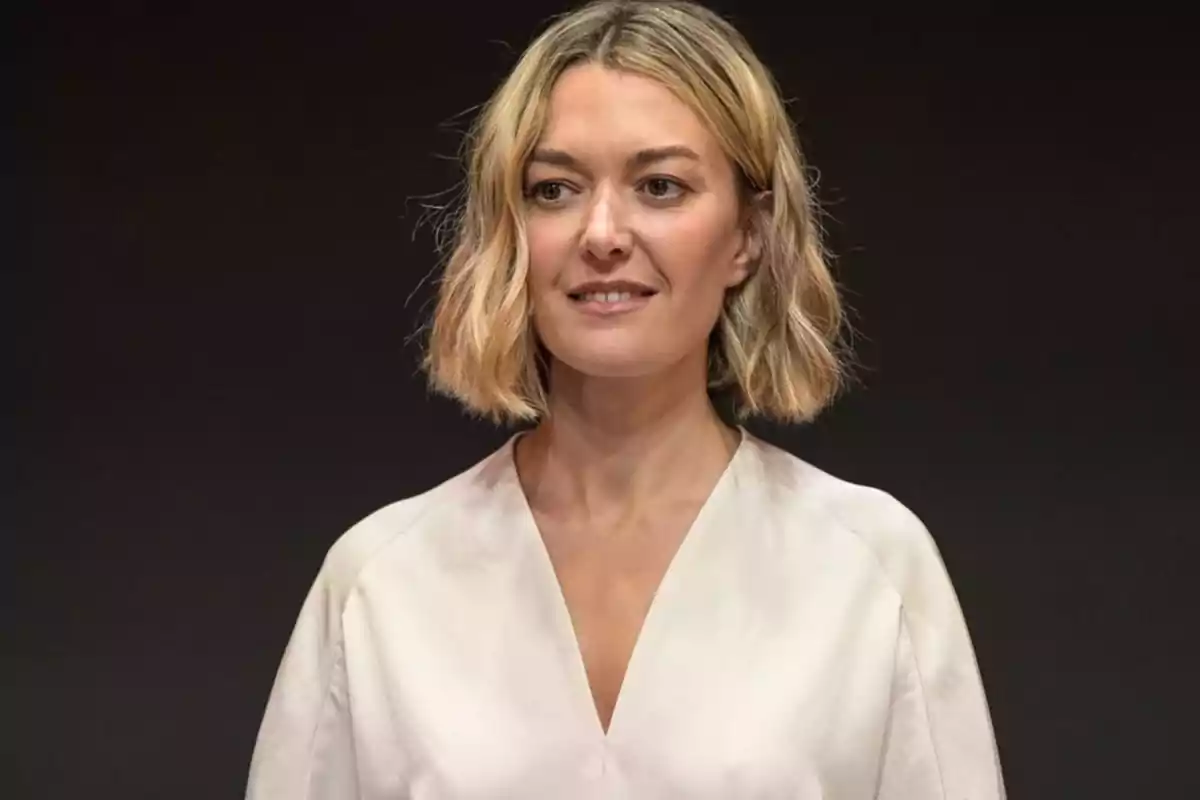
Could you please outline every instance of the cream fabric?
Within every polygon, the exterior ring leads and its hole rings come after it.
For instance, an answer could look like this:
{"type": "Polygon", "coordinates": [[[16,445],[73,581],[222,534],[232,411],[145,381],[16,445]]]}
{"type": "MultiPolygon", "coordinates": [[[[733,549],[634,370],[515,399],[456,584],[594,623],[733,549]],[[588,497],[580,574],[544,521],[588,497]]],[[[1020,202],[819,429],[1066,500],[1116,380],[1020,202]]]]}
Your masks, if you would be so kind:
{"type": "Polygon", "coordinates": [[[250,800],[455,799],[581,800],[586,798],[1000,800],[1004,791],[986,700],[963,615],[934,543],[920,520],[887,493],[844,482],[743,431],[742,442],[681,546],[664,579],[641,631],[608,732],[600,726],[561,590],[517,479],[511,440],[480,464],[424,494],[389,505],[353,527],[332,546],[299,616],[270,696],[251,765],[247,796],[250,800]]]}

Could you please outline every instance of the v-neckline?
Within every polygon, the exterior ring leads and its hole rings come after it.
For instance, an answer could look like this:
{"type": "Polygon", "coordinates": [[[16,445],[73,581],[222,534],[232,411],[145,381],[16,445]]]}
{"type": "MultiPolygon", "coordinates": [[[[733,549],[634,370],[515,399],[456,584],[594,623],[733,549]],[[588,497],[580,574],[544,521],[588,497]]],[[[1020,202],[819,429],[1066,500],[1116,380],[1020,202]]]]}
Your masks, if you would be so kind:
{"type": "Polygon", "coordinates": [[[623,708],[631,703],[629,696],[636,691],[640,663],[648,657],[645,652],[651,648],[672,593],[686,574],[688,561],[692,559],[723,495],[731,490],[737,465],[750,446],[751,435],[739,425],[740,439],[733,453],[681,539],[652,595],[626,664],[606,728],[596,703],[581,644],[560,579],[528,499],[521,484],[516,465],[516,444],[522,433],[512,436],[507,445],[507,466],[511,474],[511,484],[517,494],[522,518],[520,526],[533,551],[538,573],[538,592],[545,591],[547,602],[552,606],[554,635],[563,641],[562,650],[568,654],[572,701],[581,707],[580,714],[589,721],[592,735],[606,743],[612,742],[619,731],[623,708]]]}

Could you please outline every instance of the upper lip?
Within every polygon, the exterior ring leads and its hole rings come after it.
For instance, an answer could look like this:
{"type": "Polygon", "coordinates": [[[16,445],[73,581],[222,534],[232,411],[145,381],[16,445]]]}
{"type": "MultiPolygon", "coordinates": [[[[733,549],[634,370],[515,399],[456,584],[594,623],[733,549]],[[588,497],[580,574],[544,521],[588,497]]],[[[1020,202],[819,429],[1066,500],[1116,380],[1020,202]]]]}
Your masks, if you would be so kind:
{"type": "Polygon", "coordinates": [[[574,285],[568,291],[568,295],[578,295],[594,293],[626,292],[636,294],[653,294],[657,291],[651,286],[633,281],[623,280],[616,280],[612,281],[590,281],[574,285]]]}

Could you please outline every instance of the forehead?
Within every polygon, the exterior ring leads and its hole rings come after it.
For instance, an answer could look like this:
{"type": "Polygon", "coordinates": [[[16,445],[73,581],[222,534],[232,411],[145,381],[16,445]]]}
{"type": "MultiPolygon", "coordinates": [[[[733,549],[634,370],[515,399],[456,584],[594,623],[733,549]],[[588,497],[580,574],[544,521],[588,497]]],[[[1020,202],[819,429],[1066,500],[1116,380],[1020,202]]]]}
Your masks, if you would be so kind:
{"type": "Polygon", "coordinates": [[[653,79],[592,64],[571,67],[559,77],[550,94],[545,127],[540,144],[577,152],[582,155],[679,145],[687,146],[706,159],[718,159],[721,155],[719,144],[696,113],[667,87],[653,79]]]}

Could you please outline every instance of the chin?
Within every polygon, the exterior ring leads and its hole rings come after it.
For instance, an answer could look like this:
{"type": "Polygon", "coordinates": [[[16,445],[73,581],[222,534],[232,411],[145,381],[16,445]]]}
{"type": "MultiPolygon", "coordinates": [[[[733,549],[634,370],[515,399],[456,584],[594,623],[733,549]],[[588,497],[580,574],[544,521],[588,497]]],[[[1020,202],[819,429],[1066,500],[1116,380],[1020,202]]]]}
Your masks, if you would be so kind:
{"type": "Polygon", "coordinates": [[[632,379],[649,377],[661,372],[662,368],[657,365],[648,364],[639,359],[574,359],[564,363],[577,373],[591,378],[610,379],[632,379]]]}
{"type": "Polygon", "coordinates": [[[656,359],[648,358],[643,348],[642,353],[623,352],[619,349],[553,353],[554,357],[570,370],[586,377],[606,379],[632,379],[649,377],[664,371],[665,366],[656,359]]]}

